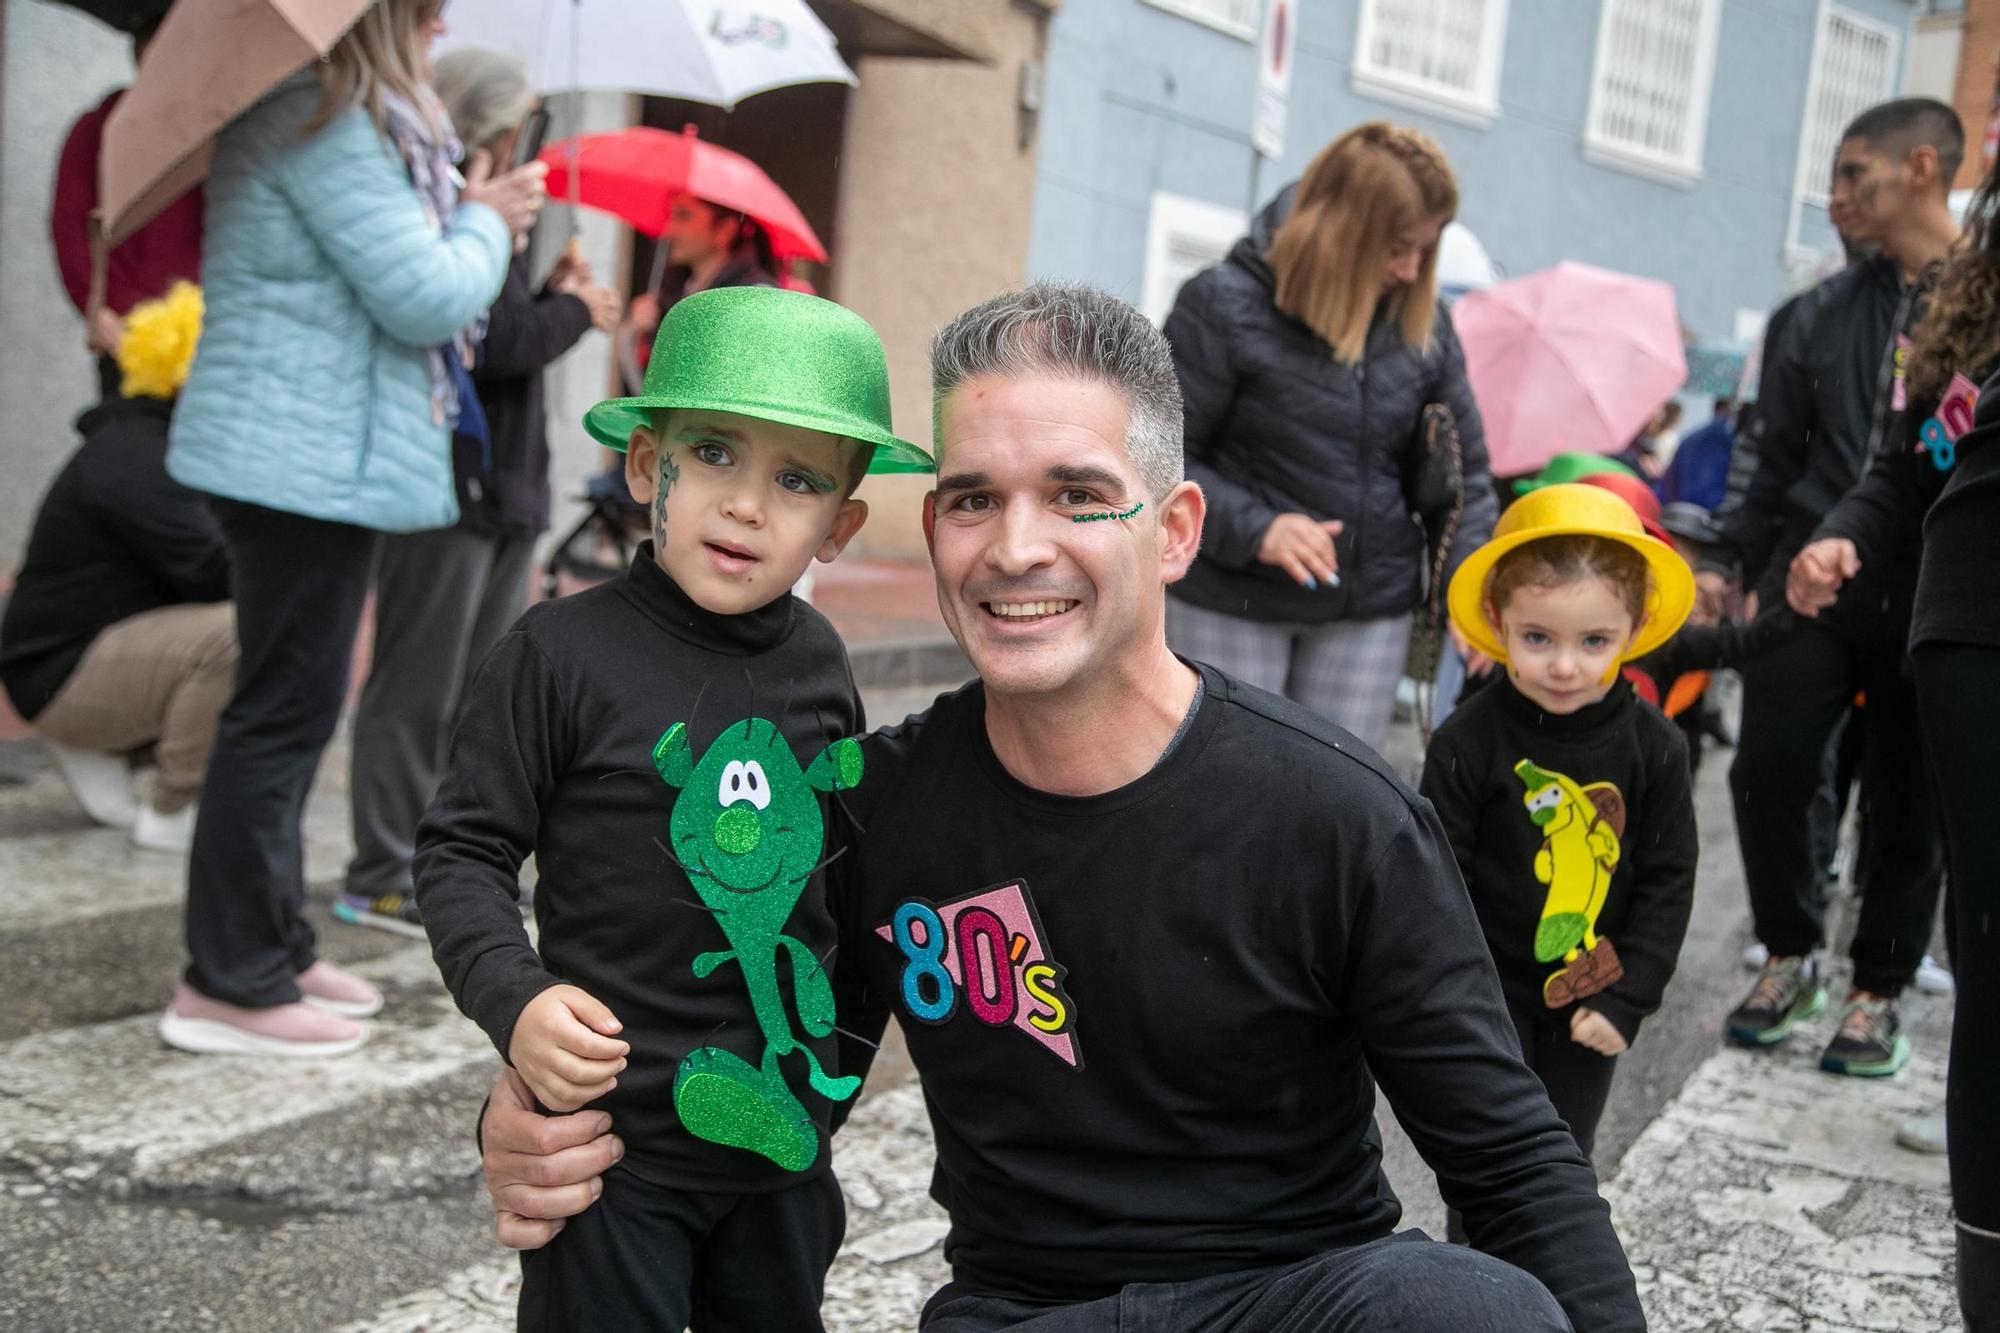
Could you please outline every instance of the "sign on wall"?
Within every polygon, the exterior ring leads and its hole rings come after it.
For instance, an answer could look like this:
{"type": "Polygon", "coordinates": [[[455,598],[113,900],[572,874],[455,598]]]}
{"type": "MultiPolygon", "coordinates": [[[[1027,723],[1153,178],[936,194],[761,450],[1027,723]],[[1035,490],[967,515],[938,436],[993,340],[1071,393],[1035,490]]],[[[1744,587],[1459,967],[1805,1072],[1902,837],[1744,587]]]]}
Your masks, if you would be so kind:
{"type": "Polygon", "coordinates": [[[1181,286],[1195,273],[1225,258],[1231,246],[1246,230],[1247,214],[1242,210],[1165,192],[1154,192],[1150,204],[1141,305],[1142,312],[1156,324],[1163,323],[1181,286]]]}
{"type": "Polygon", "coordinates": [[[1296,27],[1297,0],[1267,0],[1264,23],[1260,41],[1259,72],[1253,111],[1252,138],[1256,150],[1266,158],[1274,160],[1282,156],[1286,129],[1296,27]]]}

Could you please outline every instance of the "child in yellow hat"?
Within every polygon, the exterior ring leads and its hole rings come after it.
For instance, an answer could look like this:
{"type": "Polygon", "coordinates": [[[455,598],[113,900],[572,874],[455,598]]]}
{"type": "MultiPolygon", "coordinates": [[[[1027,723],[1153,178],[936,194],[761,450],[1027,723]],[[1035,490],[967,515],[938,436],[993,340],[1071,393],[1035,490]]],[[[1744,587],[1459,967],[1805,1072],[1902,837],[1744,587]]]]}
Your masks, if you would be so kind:
{"type": "Polygon", "coordinates": [[[1672,976],[1691,909],[1697,842],[1685,741],[1673,723],[1635,695],[1619,668],[1674,636],[1695,600],[1693,573],[1673,548],[1647,534],[1630,506],[1610,491],[1582,484],[1558,484],[1532,491],[1503,514],[1492,540],[1465,560],[1447,596],[1454,623],[1471,644],[1505,666],[1506,676],[1460,705],[1432,737],[1421,783],[1449,837],[1488,940],[1524,1054],[1583,1150],[1590,1153],[1618,1055],[1629,1047],[1672,976]]]}

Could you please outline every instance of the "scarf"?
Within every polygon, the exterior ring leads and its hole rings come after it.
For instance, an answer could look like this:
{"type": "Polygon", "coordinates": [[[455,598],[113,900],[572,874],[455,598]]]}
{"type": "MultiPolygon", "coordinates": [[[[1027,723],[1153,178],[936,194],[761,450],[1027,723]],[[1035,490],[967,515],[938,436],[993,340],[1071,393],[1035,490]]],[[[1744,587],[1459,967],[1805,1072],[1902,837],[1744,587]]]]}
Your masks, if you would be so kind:
{"type": "MultiPolygon", "coordinates": [[[[425,112],[394,92],[384,88],[382,98],[387,132],[405,164],[430,227],[441,236],[457,207],[461,179],[454,164],[463,153],[444,108],[427,86],[419,90],[425,112]]],[[[429,349],[429,373],[433,422],[455,428],[467,408],[479,414],[465,368],[472,361],[487,324],[483,313],[445,345],[429,349]]]]}

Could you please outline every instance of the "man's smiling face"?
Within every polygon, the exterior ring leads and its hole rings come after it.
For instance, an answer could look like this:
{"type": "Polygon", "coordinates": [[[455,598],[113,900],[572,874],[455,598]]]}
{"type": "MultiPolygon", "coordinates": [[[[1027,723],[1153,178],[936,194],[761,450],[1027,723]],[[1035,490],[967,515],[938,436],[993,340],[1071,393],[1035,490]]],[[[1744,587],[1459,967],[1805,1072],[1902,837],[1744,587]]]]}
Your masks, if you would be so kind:
{"type": "Polygon", "coordinates": [[[1055,694],[1114,679],[1122,662],[1141,658],[1163,635],[1164,583],[1180,577],[1192,555],[1192,543],[1166,540],[1157,509],[1124,445],[1128,406],[1120,393],[1101,381],[1048,375],[984,375],[965,381],[947,396],[938,412],[939,480],[924,515],[944,618],[988,689],[999,694],[1055,694]]]}

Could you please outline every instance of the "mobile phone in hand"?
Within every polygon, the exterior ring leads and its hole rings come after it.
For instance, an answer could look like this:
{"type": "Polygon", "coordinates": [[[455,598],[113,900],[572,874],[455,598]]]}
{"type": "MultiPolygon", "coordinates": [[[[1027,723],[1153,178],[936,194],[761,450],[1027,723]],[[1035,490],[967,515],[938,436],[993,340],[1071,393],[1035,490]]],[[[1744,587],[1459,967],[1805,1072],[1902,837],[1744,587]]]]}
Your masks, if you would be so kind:
{"type": "Polygon", "coordinates": [[[540,155],[545,142],[550,120],[548,111],[542,107],[536,107],[525,120],[516,139],[508,169],[518,168],[533,161],[540,155]]]}

